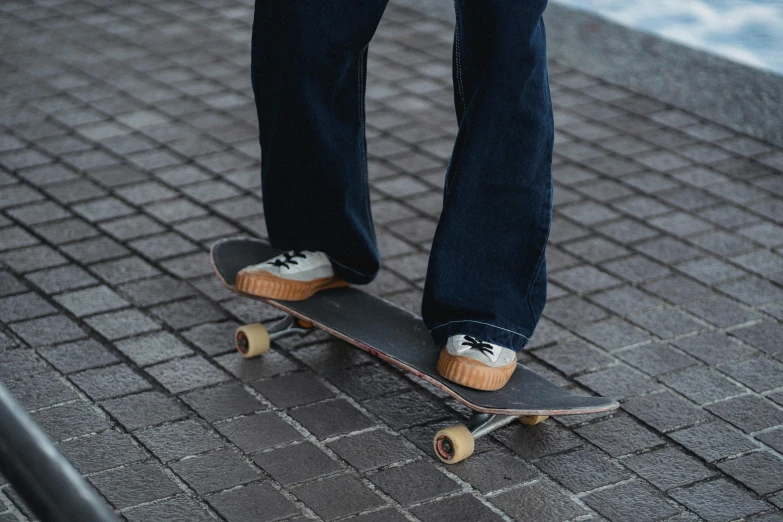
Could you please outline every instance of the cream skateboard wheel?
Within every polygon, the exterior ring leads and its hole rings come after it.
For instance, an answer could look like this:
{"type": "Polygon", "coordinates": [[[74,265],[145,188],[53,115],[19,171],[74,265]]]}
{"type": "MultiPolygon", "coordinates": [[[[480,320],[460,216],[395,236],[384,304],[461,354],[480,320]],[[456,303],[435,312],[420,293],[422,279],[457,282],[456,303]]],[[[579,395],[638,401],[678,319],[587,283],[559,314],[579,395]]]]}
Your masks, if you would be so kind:
{"type": "Polygon", "coordinates": [[[269,334],[265,326],[259,323],[254,323],[239,327],[235,333],[235,341],[237,349],[244,358],[251,358],[259,356],[267,352],[270,347],[270,341],[269,334]]]}
{"type": "Polygon", "coordinates": [[[461,461],[473,454],[475,442],[472,433],[463,424],[457,424],[443,429],[436,433],[433,442],[434,451],[441,462],[448,464],[453,464],[461,461]]]}
{"type": "Polygon", "coordinates": [[[540,423],[550,417],[542,414],[538,416],[523,416],[519,419],[521,423],[528,426],[532,426],[540,423]]]}

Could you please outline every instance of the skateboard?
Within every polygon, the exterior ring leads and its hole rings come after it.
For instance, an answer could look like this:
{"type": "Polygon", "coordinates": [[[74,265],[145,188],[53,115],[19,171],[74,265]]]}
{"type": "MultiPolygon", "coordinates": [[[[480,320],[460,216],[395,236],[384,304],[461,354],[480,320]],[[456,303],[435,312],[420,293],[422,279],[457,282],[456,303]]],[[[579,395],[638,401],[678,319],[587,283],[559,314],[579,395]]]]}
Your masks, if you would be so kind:
{"type": "Polygon", "coordinates": [[[458,462],[473,454],[475,440],[518,419],[524,424],[534,425],[553,415],[584,414],[603,412],[617,408],[619,404],[613,399],[575,394],[564,390],[520,364],[509,381],[501,390],[490,392],[470,389],[443,379],[436,373],[436,365],[441,347],[435,345],[421,318],[385,300],[354,287],[346,287],[324,290],[303,301],[276,301],[238,292],[235,286],[236,275],[243,268],[266,261],[282,253],[264,241],[248,238],[229,238],[217,242],[211,247],[210,257],[213,269],[226,287],[235,292],[259,300],[285,312],[286,316],[268,327],[258,323],[241,326],[236,330],[235,341],[238,351],[246,358],[260,356],[268,350],[272,341],[288,335],[303,334],[318,328],[428,382],[471,409],[473,413],[466,424],[458,424],[439,431],[433,439],[433,447],[438,458],[449,465],[458,462]]]}

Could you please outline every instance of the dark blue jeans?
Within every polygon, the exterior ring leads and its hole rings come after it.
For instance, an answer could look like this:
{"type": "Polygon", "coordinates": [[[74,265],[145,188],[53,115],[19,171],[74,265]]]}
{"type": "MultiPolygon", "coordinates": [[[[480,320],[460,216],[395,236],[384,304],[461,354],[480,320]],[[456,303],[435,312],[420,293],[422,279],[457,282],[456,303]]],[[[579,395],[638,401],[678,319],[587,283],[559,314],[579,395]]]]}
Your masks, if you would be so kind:
{"type": "MultiPolygon", "coordinates": [[[[421,312],[437,344],[443,344],[450,335],[465,334],[518,350],[527,343],[543,310],[546,296],[545,248],[551,223],[552,190],[551,169],[554,129],[546,63],[545,31],[542,16],[547,0],[455,0],[457,17],[453,53],[454,96],[459,130],[446,174],[444,206],[432,245],[421,312]]],[[[281,249],[303,249],[327,252],[339,277],[357,285],[371,282],[381,265],[372,221],[368,188],[364,101],[368,47],[388,0],[256,0],[252,47],[252,77],[260,129],[263,204],[270,242],[281,249]]]]}

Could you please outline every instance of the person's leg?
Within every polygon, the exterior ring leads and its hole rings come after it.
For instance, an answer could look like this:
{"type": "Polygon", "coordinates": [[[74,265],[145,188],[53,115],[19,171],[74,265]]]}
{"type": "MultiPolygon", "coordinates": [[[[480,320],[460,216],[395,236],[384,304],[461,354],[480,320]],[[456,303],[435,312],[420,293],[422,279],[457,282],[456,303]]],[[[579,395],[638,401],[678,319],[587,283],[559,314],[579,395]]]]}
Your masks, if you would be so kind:
{"type": "Polygon", "coordinates": [[[262,159],[262,191],[265,216],[270,243],[284,250],[304,250],[324,252],[331,262],[336,276],[351,283],[369,283],[380,269],[380,262],[370,210],[364,125],[364,98],[367,47],[382,16],[387,0],[256,0],[252,45],[252,78],[258,116],[262,159]]]}
{"type": "Polygon", "coordinates": [[[443,346],[452,335],[463,334],[518,351],[529,341],[543,309],[546,296],[545,248],[550,229],[552,197],[551,165],[554,135],[553,119],[547,72],[544,26],[542,16],[547,0],[456,0],[457,22],[454,45],[454,74],[455,100],[459,129],[451,161],[447,170],[443,210],[431,250],[422,306],[424,320],[438,346],[443,346]]]}

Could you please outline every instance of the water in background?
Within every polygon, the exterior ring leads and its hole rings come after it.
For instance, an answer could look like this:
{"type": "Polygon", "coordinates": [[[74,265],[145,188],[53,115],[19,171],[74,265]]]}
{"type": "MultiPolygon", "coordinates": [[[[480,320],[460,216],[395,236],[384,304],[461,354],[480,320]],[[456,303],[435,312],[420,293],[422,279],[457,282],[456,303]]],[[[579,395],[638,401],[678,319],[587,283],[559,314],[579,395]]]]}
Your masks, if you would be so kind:
{"type": "Polygon", "coordinates": [[[666,38],[749,65],[783,74],[783,0],[553,0],[571,7],[592,11],[621,24],[657,34],[666,38]]]}

